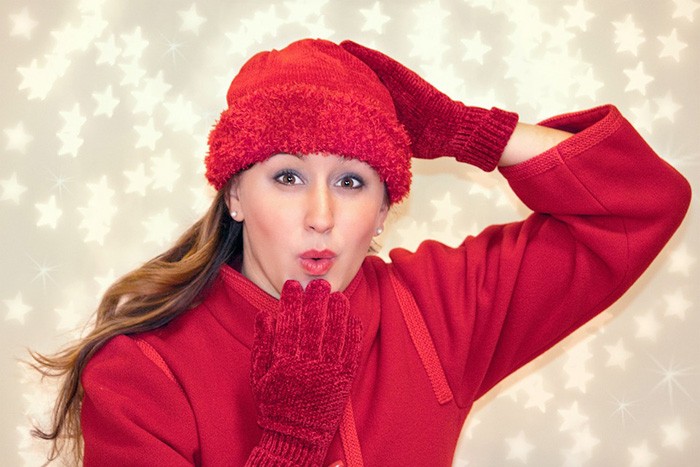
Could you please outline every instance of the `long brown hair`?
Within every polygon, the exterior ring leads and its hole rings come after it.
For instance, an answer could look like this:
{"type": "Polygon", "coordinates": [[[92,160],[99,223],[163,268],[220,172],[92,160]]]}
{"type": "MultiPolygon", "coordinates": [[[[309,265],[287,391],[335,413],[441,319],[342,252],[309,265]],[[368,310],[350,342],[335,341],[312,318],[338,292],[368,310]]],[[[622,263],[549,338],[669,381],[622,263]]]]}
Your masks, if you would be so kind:
{"type": "Polygon", "coordinates": [[[56,354],[47,356],[32,352],[35,363],[31,364],[46,377],[62,378],[59,394],[54,408],[51,426],[45,430],[35,427],[31,434],[39,438],[52,441],[52,448],[48,458],[49,462],[57,458],[68,447],[76,464],[82,460],[82,433],[80,423],[80,414],[83,392],[80,379],[87,362],[107,341],[118,335],[148,331],[165,325],[200,301],[217,274],[221,265],[230,261],[242,251],[241,225],[231,219],[225,201],[225,195],[229,187],[228,183],[217,195],[208,212],[182,235],[172,248],[117,280],[105,293],[96,311],[95,327],[88,335],[56,354]]]}

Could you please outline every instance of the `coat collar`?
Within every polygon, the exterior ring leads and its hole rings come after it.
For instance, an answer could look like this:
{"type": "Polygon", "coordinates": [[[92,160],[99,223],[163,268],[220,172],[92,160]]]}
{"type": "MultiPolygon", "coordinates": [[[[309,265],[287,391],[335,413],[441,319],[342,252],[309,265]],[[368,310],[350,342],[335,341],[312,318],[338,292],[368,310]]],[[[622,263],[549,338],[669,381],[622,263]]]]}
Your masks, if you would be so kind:
{"type": "MultiPolygon", "coordinates": [[[[252,347],[255,318],[257,312],[263,310],[275,311],[279,303],[278,299],[270,295],[229,265],[222,265],[217,279],[209,295],[203,303],[227,331],[248,348],[252,347]]],[[[357,303],[367,303],[362,290],[366,289],[366,283],[363,265],[347,287],[342,293],[348,298],[352,306],[357,303]]],[[[359,316],[362,323],[365,336],[371,327],[376,327],[377,310],[372,311],[371,306],[355,306],[354,312],[359,316]]]]}

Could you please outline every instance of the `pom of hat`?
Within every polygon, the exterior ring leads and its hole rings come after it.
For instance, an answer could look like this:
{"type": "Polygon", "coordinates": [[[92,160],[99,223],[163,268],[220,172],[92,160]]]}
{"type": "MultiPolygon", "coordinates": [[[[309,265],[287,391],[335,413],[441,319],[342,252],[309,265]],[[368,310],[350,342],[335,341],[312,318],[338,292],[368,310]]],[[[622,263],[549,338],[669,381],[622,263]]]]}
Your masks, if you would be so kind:
{"type": "Polygon", "coordinates": [[[209,136],[209,152],[205,160],[207,180],[218,190],[235,174],[278,153],[301,155],[316,154],[332,154],[360,160],[370,165],[385,183],[391,204],[400,201],[409,191],[411,178],[410,165],[411,158],[410,141],[406,131],[399,122],[389,93],[369,67],[339,46],[329,41],[306,39],[291,44],[282,50],[258,53],[245,64],[232,82],[227,94],[228,109],[224,110],[209,136]]]}

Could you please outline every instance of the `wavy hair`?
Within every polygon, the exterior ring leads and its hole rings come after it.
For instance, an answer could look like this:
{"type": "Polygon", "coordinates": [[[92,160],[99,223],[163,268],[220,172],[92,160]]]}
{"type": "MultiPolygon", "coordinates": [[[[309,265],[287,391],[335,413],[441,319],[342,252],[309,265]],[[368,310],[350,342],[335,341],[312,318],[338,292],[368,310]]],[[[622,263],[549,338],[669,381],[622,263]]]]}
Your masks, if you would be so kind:
{"type": "Polygon", "coordinates": [[[95,326],[86,336],[56,354],[48,356],[30,351],[33,361],[31,365],[45,377],[62,378],[50,426],[45,430],[35,426],[31,433],[36,437],[53,442],[47,463],[56,459],[68,448],[74,461],[79,464],[83,455],[82,431],[80,424],[80,413],[83,396],[81,375],[91,357],[108,341],[115,336],[138,333],[162,327],[201,301],[222,265],[231,261],[242,252],[241,224],[231,220],[224,197],[231,185],[227,184],[217,195],[207,213],[184,233],[170,249],[120,278],[106,291],[97,309],[95,326]]]}

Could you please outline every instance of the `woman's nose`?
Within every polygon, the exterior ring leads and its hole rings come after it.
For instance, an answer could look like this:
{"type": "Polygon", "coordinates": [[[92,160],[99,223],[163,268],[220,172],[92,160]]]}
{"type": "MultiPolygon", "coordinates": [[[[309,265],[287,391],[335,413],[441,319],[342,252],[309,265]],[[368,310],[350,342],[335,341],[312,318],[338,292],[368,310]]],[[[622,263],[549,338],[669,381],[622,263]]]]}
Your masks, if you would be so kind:
{"type": "Polygon", "coordinates": [[[309,193],[306,215],[306,225],[308,229],[321,233],[329,231],[334,227],[334,210],[332,194],[328,186],[320,185],[310,190],[309,193]]]}

